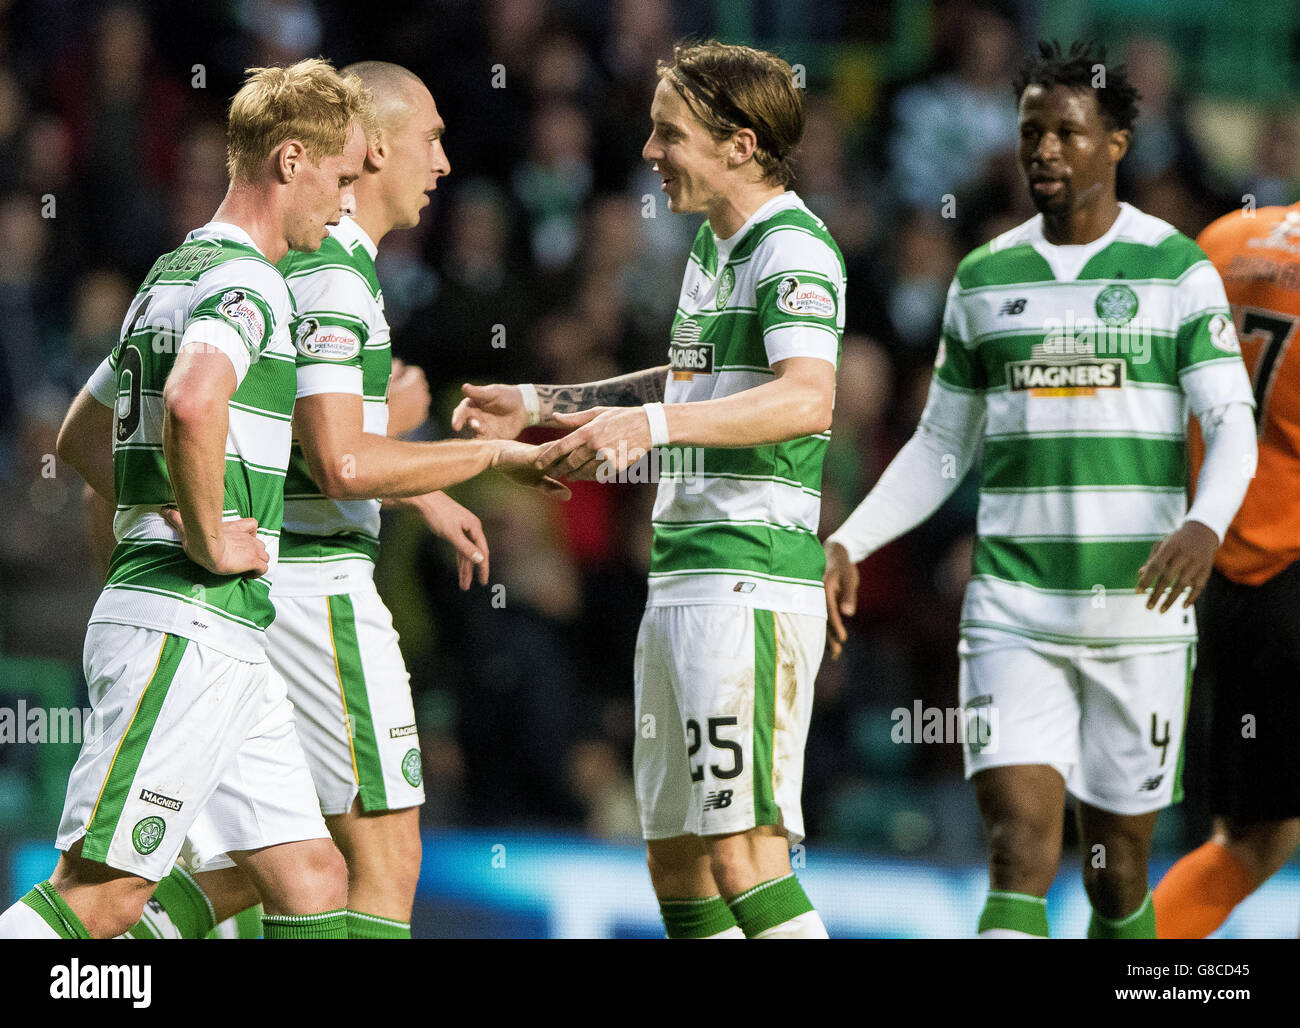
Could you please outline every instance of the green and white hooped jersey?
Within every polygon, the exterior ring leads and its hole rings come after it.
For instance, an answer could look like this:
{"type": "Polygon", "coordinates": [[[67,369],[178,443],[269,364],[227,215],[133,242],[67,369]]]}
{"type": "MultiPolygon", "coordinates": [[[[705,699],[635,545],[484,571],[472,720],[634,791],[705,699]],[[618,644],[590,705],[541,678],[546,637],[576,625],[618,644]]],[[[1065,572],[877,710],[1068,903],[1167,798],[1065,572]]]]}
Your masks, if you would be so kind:
{"type": "MultiPolygon", "coordinates": [[[[822,583],[824,556],[818,537],[822,464],[830,432],[751,448],[661,447],[655,508],[648,605],[722,603],[825,617],[822,583]]],[[[793,191],[767,201],[729,240],[718,240],[707,221],[700,228],[691,251],[672,328],[666,404],[694,402],[732,395],[773,380],[772,364],[791,357],[816,357],[837,366],[844,323],[845,270],[842,256],[826,228],[793,191]]]]}
{"type": "Polygon", "coordinates": [[[1196,635],[1194,616],[1179,605],[1164,616],[1145,609],[1146,597],[1134,593],[1138,572],[1156,541],[1180,526],[1186,514],[1187,463],[1185,441],[1187,417],[1231,402],[1253,403],[1221,278],[1198,246],[1169,225],[1124,203],[1115,224],[1100,240],[1081,246],[1056,246],[1045,241],[1040,215],[992,240],[962,260],[948,295],[934,381],[938,389],[983,402],[985,419],[977,544],[961,622],[963,629],[997,629],[1049,642],[1097,645],[1183,643],[1196,635]]]}
{"type": "MultiPolygon", "coordinates": [[[[388,422],[387,391],[392,365],[389,330],[375,268],[376,246],[352,219],[344,217],[316,253],[289,253],[279,266],[294,296],[298,314],[292,331],[296,352],[298,397],[329,393],[348,393],[363,397],[363,431],[385,436],[388,422]]],[[[300,446],[295,439],[285,489],[285,514],[276,595],[325,595],[350,591],[353,575],[370,576],[379,550],[380,500],[337,500],[324,496],[313,479],[300,446]]]]}
{"type": "Polygon", "coordinates": [[[127,311],[118,345],[90,382],[91,393],[114,410],[113,444],[117,506],[114,527],[117,542],[106,583],[90,621],[127,624],[191,638],[244,661],[265,661],[264,630],[275,614],[269,596],[279,542],[294,393],[294,357],[289,331],[293,305],[283,278],[242,229],[214,221],[190,233],[179,248],[156,261],[127,311]],[[184,556],[177,534],[161,517],[161,507],[175,502],[162,447],[163,387],[182,343],[202,342],[229,356],[239,384],[229,403],[223,511],[226,520],[253,516],[271,559],[269,574],[254,579],[210,574],[184,556]]]}

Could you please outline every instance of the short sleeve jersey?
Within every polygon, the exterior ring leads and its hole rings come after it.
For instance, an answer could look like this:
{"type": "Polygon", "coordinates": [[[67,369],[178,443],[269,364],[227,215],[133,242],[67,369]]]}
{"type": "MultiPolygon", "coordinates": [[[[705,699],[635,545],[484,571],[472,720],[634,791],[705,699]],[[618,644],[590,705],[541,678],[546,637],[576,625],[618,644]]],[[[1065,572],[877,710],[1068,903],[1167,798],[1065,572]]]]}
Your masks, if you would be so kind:
{"type": "Polygon", "coordinates": [[[1196,244],[1166,223],[1123,203],[1117,220],[1099,240],[1080,246],[1053,246],[1043,235],[1041,215],[979,247],[961,262],[948,295],[935,374],[936,386],[984,402],[985,420],[976,549],[961,622],[963,630],[988,628],[1054,643],[1099,645],[1184,643],[1195,636],[1194,617],[1179,605],[1161,616],[1135,590],[1138,574],[1155,542],[1181,525],[1186,512],[1186,416],[1233,402],[1251,403],[1251,394],[1221,279],[1196,244]]]}
{"type": "MultiPolygon", "coordinates": [[[[1300,206],[1268,207],[1246,214],[1240,211],[1216,220],[1197,240],[1223,277],[1255,399],[1259,452],[1255,478],[1217,553],[1215,565],[1224,575],[1241,584],[1259,586],[1300,558],[1300,354],[1293,350],[1300,317],[1300,206]]],[[[1188,430],[1194,473],[1198,472],[1205,450],[1195,421],[1188,430]]]]}
{"type": "MultiPolygon", "coordinates": [[[[325,393],[346,393],[362,398],[364,431],[382,436],[388,431],[387,389],[392,367],[390,336],[375,266],[376,246],[352,219],[344,218],[315,253],[289,253],[279,266],[294,296],[298,316],[292,330],[296,353],[298,398],[325,393]]],[[[380,500],[339,500],[324,496],[312,477],[298,440],[294,441],[285,490],[285,521],[281,549],[282,573],[277,592],[319,591],[319,565],[358,560],[374,563],[379,550],[380,500]]]]}
{"type": "MultiPolygon", "coordinates": [[[[770,445],[742,448],[662,448],[659,457],[659,485],[654,509],[649,604],[723,603],[825,617],[822,584],[825,557],[818,539],[822,463],[830,435],[829,431],[770,445]]],[[[731,238],[719,240],[705,221],[691,250],[672,329],[665,403],[687,403],[729,396],[773,381],[773,364],[792,357],[816,358],[837,366],[844,323],[845,270],[842,255],[826,228],[794,192],[786,192],[766,203],[731,238]]]]}
{"type": "Polygon", "coordinates": [[[242,229],[215,221],[190,233],[178,249],[158,259],[136,294],[107,365],[111,373],[106,398],[114,404],[115,528],[117,541],[106,585],[91,619],[147,627],[198,640],[242,660],[265,660],[264,631],[274,616],[269,596],[282,520],[284,479],[289,457],[294,386],[294,361],[289,332],[293,304],[283,278],[242,229]],[[238,384],[228,406],[223,512],[225,520],[253,517],[271,557],[271,571],[258,578],[213,575],[186,557],[175,532],[162,518],[160,509],[175,502],[162,445],[163,388],[183,340],[202,342],[225,353],[234,367],[238,384]]]}

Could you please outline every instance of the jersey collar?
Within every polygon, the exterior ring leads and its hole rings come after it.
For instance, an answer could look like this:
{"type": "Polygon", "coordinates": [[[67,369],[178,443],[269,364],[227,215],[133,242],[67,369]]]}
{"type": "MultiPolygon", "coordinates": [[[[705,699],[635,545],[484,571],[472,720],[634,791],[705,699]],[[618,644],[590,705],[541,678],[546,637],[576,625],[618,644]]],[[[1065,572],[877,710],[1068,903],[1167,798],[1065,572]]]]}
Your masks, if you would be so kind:
{"type": "Polygon", "coordinates": [[[358,243],[365,249],[373,262],[377,256],[377,246],[363,229],[351,217],[344,215],[337,226],[328,226],[329,234],[350,250],[358,243]]]}
{"type": "Polygon", "coordinates": [[[766,202],[731,236],[726,239],[721,239],[714,234],[714,241],[717,252],[719,267],[727,262],[731,253],[754,225],[766,219],[777,211],[801,204],[801,200],[794,191],[787,190],[766,202]]]}
{"type": "Polygon", "coordinates": [[[1132,215],[1133,208],[1121,200],[1119,214],[1108,230],[1100,238],[1084,244],[1054,244],[1048,241],[1043,232],[1043,215],[1038,215],[1032,220],[1028,241],[1043,256],[1058,281],[1074,281],[1090,259],[1113,242],[1123,231],[1132,215]]]}
{"type": "Polygon", "coordinates": [[[204,240],[216,240],[225,239],[234,241],[250,247],[265,258],[264,254],[245,230],[231,223],[213,220],[187,234],[185,242],[204,240]]]}

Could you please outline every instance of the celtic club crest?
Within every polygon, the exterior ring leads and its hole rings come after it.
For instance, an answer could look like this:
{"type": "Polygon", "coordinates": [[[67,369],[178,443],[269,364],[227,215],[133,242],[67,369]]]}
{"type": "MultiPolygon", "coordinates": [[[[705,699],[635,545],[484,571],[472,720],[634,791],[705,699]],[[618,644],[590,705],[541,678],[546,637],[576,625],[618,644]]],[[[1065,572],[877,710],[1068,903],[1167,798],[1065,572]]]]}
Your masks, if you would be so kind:
{"type": "Polygon", "coordinates": [[[1128,323],[1137,312],[1139,301],[1134,291],[1126,285],[1113,284],[1108,286],[1099,293],[1095,306],[1097,316],[1106,324],[1116,326],[1128,323]]]}
{"type": "Polygon", "coordinates": [[[419,749],[412,748],[405,755],[402,761],[401,769],[404,779],[413,787],[420,786],[422,779],[422,764],[419,749]]]}
{"type": "Polygon", "coordinates": [[[158,848],[165,833],[165,822],[161,817],[151,816],[143,819],[136,824],[132,833],[132,841],[136,850],[143,855],[148,855],[158,848]]]}
{"type": "Polygon", "coordinates": [[[716,307],[719,311],[724,308],[734,288],[735,276],[733,268],[728,264],[724,269],[720,278],[716,299],[716,307]]]}

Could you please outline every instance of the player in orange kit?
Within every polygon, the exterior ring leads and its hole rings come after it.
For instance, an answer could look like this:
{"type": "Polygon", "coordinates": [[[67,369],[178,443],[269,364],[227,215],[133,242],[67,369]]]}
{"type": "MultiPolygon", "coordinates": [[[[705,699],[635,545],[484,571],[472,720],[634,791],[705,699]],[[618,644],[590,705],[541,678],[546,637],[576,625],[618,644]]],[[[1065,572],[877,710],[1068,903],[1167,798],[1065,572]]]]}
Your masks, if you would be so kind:
{"type": "MultiPolygon", "coordinates": [[[[1211,702],[1212,808],[1215,818],[1212,839],[1177,862],[1153,892],[1159,938],[1202,938],[1221,926],[1236,905],[1278,871],[1300,842],[1300,749],[1293,742],[1300,725],[1300,475],[1300,354],[1294,345],[1300,323],[1300,204],[1234,212],[1213,222],[1197,240],[1224,280],[1254,393],[1258,431],[1258,466],[1255,479],[1219,550],[1198,614],[1201,635],[1199,687],[1207,689],[1211,702]]],[[[1194,473],[1205,455],[1198,431],[1188,433],[1194,473]]]]}

